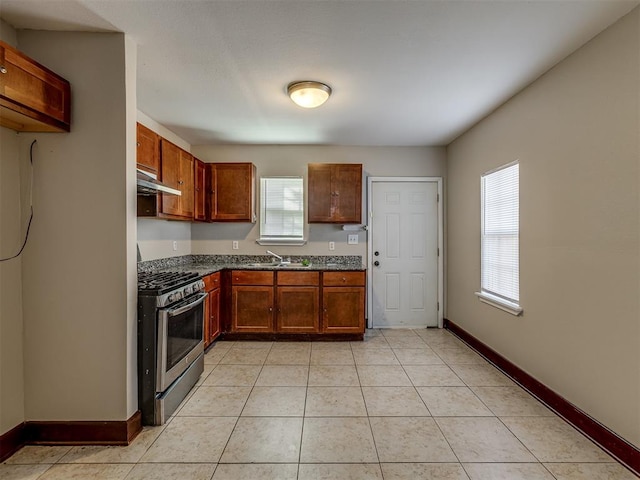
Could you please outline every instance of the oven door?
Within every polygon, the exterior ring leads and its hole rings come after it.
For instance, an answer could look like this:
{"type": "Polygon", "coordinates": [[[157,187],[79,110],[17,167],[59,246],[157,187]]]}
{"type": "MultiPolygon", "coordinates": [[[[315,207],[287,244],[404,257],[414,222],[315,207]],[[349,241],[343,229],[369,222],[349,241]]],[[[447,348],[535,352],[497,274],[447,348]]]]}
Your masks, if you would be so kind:
{"type": "Polygon", "coordinates": [[[203,334],[204,302],[208,293],[197,293],[173,306],[159,310],[158,317],[157,371],[156,392],[164,392],[189,366],[204,350],[203,334]]]}

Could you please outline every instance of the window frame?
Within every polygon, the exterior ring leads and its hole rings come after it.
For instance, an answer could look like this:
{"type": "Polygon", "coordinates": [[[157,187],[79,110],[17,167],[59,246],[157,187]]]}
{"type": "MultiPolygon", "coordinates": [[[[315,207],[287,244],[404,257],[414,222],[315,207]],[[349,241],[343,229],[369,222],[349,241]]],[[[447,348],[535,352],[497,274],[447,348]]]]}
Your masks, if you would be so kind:
{"type": "Polygon", "coordinates": [[[523,314],[523,310],[520,304],[519,284],[520,274],[519,268],[520,260],[520,230],[519,225],[520,213],[519,204],[520,192],[519,161],[517,160],[486,172],[481,175],[481,190],[480,194],[481,198],[480,219],[481,220],[480,233],[480,290],[475,293],[479,300],[485,303],[505,311],[516,316],[523,314]],[[485,254],[486,243],[485,226],[486,208],[485,204],[486,180],[489,176],[517,165],[517,184],[516,184],[518,200],[517,216],[516,220],[517,226],[517,253],[518,273],[517,298],[513,298],[485,288],[485,276],[486,268],[485,263],[486,259],[485,254]]]}
{"type": "Polygon", "coordinates": [[[303,176],[283,176],[274,175],[268,176],[260,177],[259,208],[259,237],[255,242],[261,245],[302,245],[306,244],[305,202],[305,198],[306,192],[304,178],[303,176]],[[269,236],[264,234],[266,213],[265,197],[266,193],[265,188],[265,182],[280,179],[294,179],[299,180],[302,191],[301,202],[301,211],[300,215],[302,222],[302,229],[301,236],[283,236],[273,235],[269,236]]]}

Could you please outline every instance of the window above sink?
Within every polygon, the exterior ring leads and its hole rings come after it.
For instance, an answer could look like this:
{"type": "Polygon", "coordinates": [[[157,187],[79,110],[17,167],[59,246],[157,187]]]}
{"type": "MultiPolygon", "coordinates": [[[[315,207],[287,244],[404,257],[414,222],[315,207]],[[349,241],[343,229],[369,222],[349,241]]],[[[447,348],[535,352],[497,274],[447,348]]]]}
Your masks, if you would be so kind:
{"type": "Polygon", "coordinates": [[[304,237],[304,181],[302,177],[262,177],[260,181],[260,237],[256,242],[261,245],[303,245],[307,242],[304,237]]]}

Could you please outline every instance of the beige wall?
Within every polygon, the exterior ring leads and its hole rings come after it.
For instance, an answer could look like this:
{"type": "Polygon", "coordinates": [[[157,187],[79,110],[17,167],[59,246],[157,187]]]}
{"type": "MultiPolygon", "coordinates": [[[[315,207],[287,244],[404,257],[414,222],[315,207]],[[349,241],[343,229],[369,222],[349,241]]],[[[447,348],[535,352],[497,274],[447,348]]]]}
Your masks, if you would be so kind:
{"type": "Polygon", "coordinates": [[[638,8],[588,43],[450,145],[448,151],[448,318],[456,323],[627,440],[640,447],[640,281],[639,244],[640,12],[638,8]],[[520,282],[523,317],[515,317],[478,301],[473,293],[479,289],[480,175],[487,170],[518,159],[520,163],[520,282]]]}
{"type": "MultiPolygon", "coordinates": [[[[337,146],[192,146],[192,153],[205,162],[253,162],[257,168],[257,176],[307,176],[307,163],[363,163],[364,176],[446,176],[445,149],[440,147],[359,147],[337,146]]],[[[191,229],[192,250],[193,254],[264,254],[266,249],[287,255],[360,255],[366,260],[367,232],[359,231],[359,245],[347,245],[347,233],[338,225],[308,224],[308,243],[303,246],[280,246],[267,247],[256,244],[255,240],[259,237],[259,224],[218,224],[194,224],[191,229]],[[239,250],[232,250],[232,240],[239,240],[239,250]],[[328,251],[328,241],[335,241],[335,251],[328,251]]],[[[363,223],[365,223],[366,201],[363,199],[363,223]]],[[[363,184],[363,196],[366,196],[366,178],[363,184]]]]}
{"type": "MultiPolygon", "coordinates": [[[[24,387],[22,289],[22,277],[21,272],[22,256],[15,259],[0,263],[0,435],[10,430],[24,421],[24,387]]],[[[19,251],[26,230],[28,209],[28,190],[23,187],[24,170],[29,168],[21,159],[21,150],[24,143],[15,131],[0,127],[0,258],[12,257],[19,251]]],[[[16,32],[11,26],[0,20],[0,39],[14,46],[17,44],[16,32]]]]}
{"type": "Polygon", "coordinates": [[[137,220],[138,246],[141,258],[144,261],[191,254],[191,222],[186,222],[141,218],[137,220]],[[176,250],[173,249],[173,242],[176,242],[176,250]]]}
{"type": "Polygon", "coordinates": [[[23,298],[25,341],[25,412],[27,420],[125,420],[136,410],[135,309],[136,301],[135,268],[135,72],[131,57],[133,45],[121,34],[20,31],[18,39],[21,50],[69,80],[72,86],[71,134],[32,134],[38,139],[34,185],[34,219],[31,238],[23,260],[23,298]]]}
{"type": "MultiPolygon", "coordinates": [[[[0,435],[24,421],[23,342],[22,287],[21,268],[22,264],[22,256],[0,263],[0,435]]],[[[29,164],[24,165],[20,158],[23,143],[17,133],[5,128],[0,128],[0,258],[8,258],[18,253],[23,241],[28,221],[24,214],[29,212],[28,188],[23,188],[24,184],[21,180],[21,169],[23,176],[29,164]]]]}

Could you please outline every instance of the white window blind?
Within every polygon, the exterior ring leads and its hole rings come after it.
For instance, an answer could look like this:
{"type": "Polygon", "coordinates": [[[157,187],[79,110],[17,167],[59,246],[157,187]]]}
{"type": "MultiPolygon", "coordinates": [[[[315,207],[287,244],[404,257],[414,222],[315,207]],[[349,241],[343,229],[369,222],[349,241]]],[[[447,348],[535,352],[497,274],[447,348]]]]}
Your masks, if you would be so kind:
{"type": "Polygon", "coordinates": [[[512,313],[520,314],[519,303],[519,163],[514,163],[483,175],[481,179],[481,282],[481,294],[488,294],[500,303],[504,301],[509,307],[516,307],[512,313]]]}
{"type": "Polygon", "coordinates": [[[302,177],[265,177],[261,179],[260,234],[261,239],[286,240],[302,240],[304,232],[303,181],[302,177]]]}

